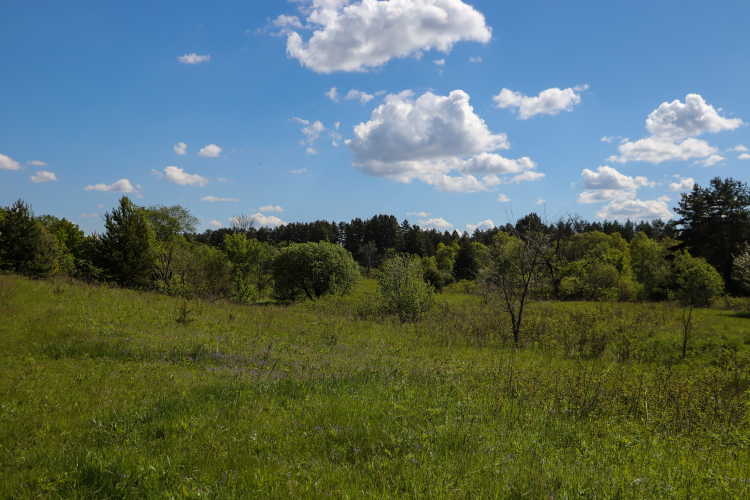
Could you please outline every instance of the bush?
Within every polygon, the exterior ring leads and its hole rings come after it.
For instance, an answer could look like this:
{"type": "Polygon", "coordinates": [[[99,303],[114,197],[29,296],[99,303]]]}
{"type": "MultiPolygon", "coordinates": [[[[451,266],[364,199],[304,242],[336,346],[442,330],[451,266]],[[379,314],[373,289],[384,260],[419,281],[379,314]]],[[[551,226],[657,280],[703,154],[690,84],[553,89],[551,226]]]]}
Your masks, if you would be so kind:
{"type": "Polygon", "coordinates": [[[384,312],[398,316],[401,323],[418,320],[431,310],[436,301],[434,288],[424,280],[422,267],[419,257],[414,258],[406,254],[400,254],[384,262],[377,277],[381,301],[384,312]]]}
{"type": "Polygon", "coordinates": [[[278,299],[294,301],[305,296],[313,300],[329,294],[341,295],[351,292],[360,277],[359,268],[348,251],[340,246],[326,242],[312,243],[292,244],[280,250],[273,259],[271,268],[274,284],[274,293],[278,299]]]}

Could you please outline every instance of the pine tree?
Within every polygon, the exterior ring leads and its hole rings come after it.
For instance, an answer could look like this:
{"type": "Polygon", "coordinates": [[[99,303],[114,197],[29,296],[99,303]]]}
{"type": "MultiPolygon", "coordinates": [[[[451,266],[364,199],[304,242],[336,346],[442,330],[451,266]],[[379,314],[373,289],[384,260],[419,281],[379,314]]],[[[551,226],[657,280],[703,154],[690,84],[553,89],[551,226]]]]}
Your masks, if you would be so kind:
{"type": "Polygon", "coordinates": [[[99,254],[101,265],[113,280],[122,285],[129,286],[137,286],[146,284],[150,278],[154,263],[154,256],[152,247],[155,242],[154,232],[149,224],[147,215],[144,209],[132,203],[128,197],[121,197],[118,208],[109,213],[105,213],[105,232],[101,238],[99,246],[99,254]]]}

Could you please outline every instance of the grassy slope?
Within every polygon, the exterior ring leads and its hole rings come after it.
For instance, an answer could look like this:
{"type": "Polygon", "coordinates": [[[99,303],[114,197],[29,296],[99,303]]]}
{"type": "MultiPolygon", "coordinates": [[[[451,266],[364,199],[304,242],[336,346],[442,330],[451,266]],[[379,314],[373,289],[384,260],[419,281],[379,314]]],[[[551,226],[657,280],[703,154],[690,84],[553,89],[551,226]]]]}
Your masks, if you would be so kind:
{"type": "MultiPolygon", "coordinates": [[[[289,307],[189,303],[191,322],[177,323],[181,301],[156,294],[41,282],[0,275],[0,497],[131,498],[421,497],[450,498],[740,498],[750,494],[747,369],[748,319],[719,311],[704,311],[699,337],[688,361],[669,357],[679,349],[673,310],[659,306],[592,306],[584,304],[540,304],[528,323],[537,336],[528,348],[517,350],[489,338],[456,335],[448,323],[466,321],[447,312],[421,325],[401,327],[384,321],[359,321],[353,311],[371,300],[373,281],[363,282],[354,301],[326,301],[289,307]],[[573,323],[553,323],[572,311],[590,309],[608,324],[629,325],[643,347],[639,360],[621,360],[608,348],[598,359],[570,355],[560,330],[573,323]]],[[[448,292],[443,297],[455,307],[478,308],[479,298],[448,292]]]]}

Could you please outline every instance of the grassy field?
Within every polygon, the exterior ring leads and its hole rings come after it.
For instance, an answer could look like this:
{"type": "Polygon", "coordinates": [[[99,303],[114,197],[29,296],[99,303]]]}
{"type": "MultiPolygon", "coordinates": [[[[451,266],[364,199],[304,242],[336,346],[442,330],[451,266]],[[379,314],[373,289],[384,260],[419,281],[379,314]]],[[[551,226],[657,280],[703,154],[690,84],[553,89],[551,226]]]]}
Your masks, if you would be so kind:
{"type": "Polygon", "coordinates": [[[402,326],[379,316],[374,305],[375,282],[365,279],[351,297],[288,306],[187,302],[161,295],[54,281],[33,281],[13,276],[0,276],[0,498],[750,498],[750,314],[725,308],[698,311],[700,321],[686,359],[681,358],[680,310],[668,304],[533,303],[519,348],[509,343],[506,321],[478,297],[452,289],[441,295],[439,308],[423,323],[402,326]]]}

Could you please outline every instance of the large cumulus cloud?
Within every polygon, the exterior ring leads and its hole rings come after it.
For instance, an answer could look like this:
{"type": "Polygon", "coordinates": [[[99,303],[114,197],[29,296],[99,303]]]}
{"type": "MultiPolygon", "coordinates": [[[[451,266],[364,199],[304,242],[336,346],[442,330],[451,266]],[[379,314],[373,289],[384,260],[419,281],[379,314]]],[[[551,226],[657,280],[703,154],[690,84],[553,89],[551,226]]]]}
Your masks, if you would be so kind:
{"type": "Polygon", "coordinates": [[[508,159],[491,152],[510,148],[506,134],[493,134],[469,103],[469,95],[460,90],[455,90],[446,97],[427,92],[415,100],[411,90],[386,96],[383,103],[374,110],[369,121],[354,127],[354,138],[346,141],[346,145],[353,153],[352,164],[366,174],[402,182],[419,179],[445,191],[466,192],[485,190],[500,183],[539,179],[545,175],[534,171],[537,165],[527,157],[508,159]],[[505,174],[517,174],[511,178],[500,179],[505,174]]]}
{"type": "Polygon", "coordinates": [[[298,60],[302,65],[320,73],[364,71],[383,65],[393,58],[420,56],[422,51],[433,49],[446,53],[459,41],[472,41],[487,43],[491,38],[491,28],[486,25],[484,16],[471,6],[459,0],[364,0],[352,3],[348,0],[303,0],[301,10],[306,16],[307,25],[303,26],[296,16],[281,16],[272,23],[287,33],[287,55],[298,60]],[[297,31],[303,28],[314,29],[313,35],[306,42],[297,31]]]}

